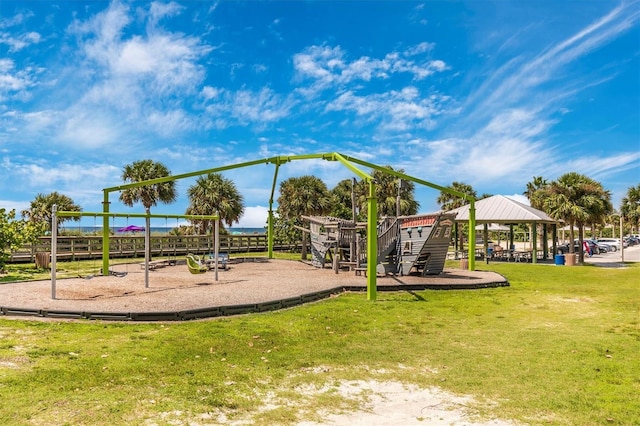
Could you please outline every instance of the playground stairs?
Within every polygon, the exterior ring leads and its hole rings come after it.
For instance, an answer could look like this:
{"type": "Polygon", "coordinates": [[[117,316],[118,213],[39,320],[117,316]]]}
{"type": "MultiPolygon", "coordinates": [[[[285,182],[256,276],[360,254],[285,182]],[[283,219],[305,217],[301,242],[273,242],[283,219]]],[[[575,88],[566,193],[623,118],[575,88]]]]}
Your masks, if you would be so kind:
{"type": "MultiPolygon", "coordinates": [[[[451,229],[455,215],[431,214],[386,218],[381,221],[377,228],[378,239],[376,264],[378,271],[383,270],[385,274],[402,275],[416,274],[423,275],[437,275],[443,271],[447,252],[451,237],[451,229]]],[[[305,217],[310,223],[312,264],[322,269],[328,261],[336,271],[346,268],[360,272],[367,263],[366,252],[366,238],[359,238],[355,224],[339,219],[327,217],[305,217]]]]}
{"type": "Polygon", "coordinates": [[[398,218],[392,217],[390,218],[385,218],[378,226],[377,232],[378,234],[378,243],[377,264],[384,267],[385,274],[394,274],[397,270],[397,265],[399,260],[398,255],[398,247],[400,232],[400,225],[401,221],[398,218]]]}

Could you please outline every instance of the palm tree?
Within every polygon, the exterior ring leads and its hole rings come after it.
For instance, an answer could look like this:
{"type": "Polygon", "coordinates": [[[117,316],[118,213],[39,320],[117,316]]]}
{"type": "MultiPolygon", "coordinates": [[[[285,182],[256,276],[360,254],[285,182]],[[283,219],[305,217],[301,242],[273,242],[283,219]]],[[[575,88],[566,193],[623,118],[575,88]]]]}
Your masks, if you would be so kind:
{"type": "MultiPolygon", "coordinates": [[[[408,181],[403,181],[392,175],[379,170],[373,170],[372,175],[376,183],[375,189],[378,207],[378,214],[381,216],[396,216],[398,212],[398,200],[399,202],[399,211],[400,215],[413,215],[417,213],[420,204],[414,199],[415,183],[408,181]]],[[[404,169],[398,169],[398,173],[404,173],[404,169]]],[[[395,170],[390,166],[384,166],[390,170],[395,170]]]]}
{"type": "Polygon", "coordinates": [[[574,172],[570,172],[563,175],[548,185],[548,196],[544,201],[545,211],[555,219],[562,219],[570,225],[570,237],[569,252],[574,253],[574,226],[578,225],[579,262],[584,263],[584,252],[583,248],[584,234],[584,225],[603,221],[607,215],[612,211],[611,196],[609,191],[604,189],[600,183],[586,176],[574,172]]]}
{"type": "MultiPolygon", "coordinates": [[[[375,187],[375,193],[377,201],[378,216],[394,216],[398,215],[398,203],[399,205],[399,215],[412,215],[417,214],[420,204],[414,199],[415,186],[414,182],[401,180],[397,177],[393,175],[377,169],[370,172],[376,184],[375,187]]],[[[369,183],[363,180],[357,182],[355,190],[356,194],[356,203],[359,214],[359,220],[366,220],[369,192],[369,183]]],[[[392,167],[387,165],[385,168],[394,171],[392,167]]],[[[398,173],[404,173],[404,169],[398,169],[398,173]]]]}
{"type": "MultiPolygon", "coordinates": [[[[208,175],[198,178],[195,184],[188,188],[188,193],[190,204],[186,211],[187,215],[209,215],[219,213],[221,221],[229,226],[238,222],[244,211],[243,197],[238,191],[233,181],[225,178],[219,173],[209,173],[208,175]]],[[[200,234],[205,234],[207,229],[211,229],[212,224],[211,221],[192,221],[200,234]]]]}
{"type": "MultiPolygon", "coordinates": [[[[280,186],[280,195],[278,199],[278,213],[280,217],[301,225],[301,215],[318,215],[325,214],[330,210],[331,198],[330,194],[325,184],[318,177],[308,175],[296,178],[290,178],[282,182],[280,186]]],[[[301,258],[304,260],[307,256],[307,236],[305,232],[302,233],[302,249],[301,258]]]]}
{"type": "MultiPolygon", "coordinates": [[[[150,208],[157,205],[158,201],[167,204],[175,201],[177,197],[175,181],[170,180],[166,182],[147,185],[126,189],[121,192],[119,199],[126,205],[131,207],[136,203],[141,202],[144,207],[147,214],[150,212],[150,208]]],[[[128,165],[123,168],[122,178],[125,183],[132,183],[145,181],[170,176],[171,172],[164,164],[150,160],[140,160],[128,165]]],[[[147,242],[150,238],[150,220],[147,216],[145,230],[147,242]]],[[[147,247],[147,259],[151,259],[150,247],[147,247]]]]}
{"type": "Polygon", "coordinates": [[[634,229],[637,234],[638,232],[640,221],[640,184],[628,188],[626,196],[622,200],[620,211],[624,221],[631,225],[630,233],[633,233],[634,229]]]}
{"type": "MultiPolygon", "coordinates": [[[[29,209],[23,210],[21,213],[22,217],[32,223],[42,223],[46,224],[46,230],[52,231],[52,206],[56,205],[58,211],[74,211],[81,212],[82,208],[75,204],[71,198],[56,191],[46,195],[41,193],[37,194],[34,200],[31,201],[29,209]]],[[[59,217],[57,221],[58,230],[62,223],[69,220],[80,221],[80,216],[75,217],[59,217]]]]}
{"type": "MultiPolygon", "coordinates": [[[[532,207],[540,210],[544,210],[544,201],[547,195],[547,190],[548,184],[547,180],[540,176],[534,176],[532,181],[527,183],[526,189],[523,193],[528,199],[531,206],[532,207]]],[[[543,234],[540,229],[540,226],[536,226],[535,232],[539,237],[543,234]]],[[[537,241],[542,241],[542,238],[538,238],[537,241]]]]}
{"type": "Polygon", "coordinates": [[[528,199],[530,203],[531,207],[541,210],[543,210],[544,200],[546,197],[546,191],[548,184],[547,180],[540,176],[534,176],[532,181],[527,184],[526,189],[523,193],[528,199]]]}
{"type": "Polygon", "coordinates": [[[329,214],[334,217],[351,220],[353,219],[353,210],[352,195],[355,185],[355,179],[344,179],[337,184],[330,192],[332,200],[331,205],[332,209],[329,214]]]}
{"type": "MultiPolygon", "coordinates": [[[[441,210],[446,211],[452,210],[463,206],[467,204],[467,201],[464,199],[449,193],[440,191],[441,192],[436,201],[441,206],[441,210]]],[[[446,188],[477,198],[477,194],[471,185],[466,184],[461,182],[454,181],[452,184],[447,186],[446,188]]]]}
{"type": "MultiPolygon", "coordinates": [[[[455,209],[467,204],[466,199],[457,196],[443,191],[441,191],[436,201],[441,206],[441,210],[446,211],[455,209]]],[[[477,194],[471,185],[455,181],[450,185],[446,187],[449,189],[454,190],[467,195],[477,198],[477,194]]],[[[468,225],[463,225],[460,233],[457,221],[454,225],[454,233],[459,236],[459,249],[464,251],[464,236],[465,232],[471,232],[473,231],[468,229],[468,225]]]]}

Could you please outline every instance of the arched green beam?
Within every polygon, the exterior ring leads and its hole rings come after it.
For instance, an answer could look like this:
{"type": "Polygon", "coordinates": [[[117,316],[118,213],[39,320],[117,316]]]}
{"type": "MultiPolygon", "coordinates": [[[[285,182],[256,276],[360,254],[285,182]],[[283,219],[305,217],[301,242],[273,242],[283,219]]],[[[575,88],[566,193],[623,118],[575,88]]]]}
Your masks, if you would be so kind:
{"type": "MultiPolygon", "coordinates": [[[[402,179],[407,181],[411,181],[464,199],[469,201],[469,231],[468,257],[469,261],[468,268],[471,271],[475,270],[475,247],[476,243],[475,232],[470,231],[475,229],[476,222],[475,217],[475,198],[466,194],[417,178],[380,166],[353,157],[345,156],[341,156],[344,160],[365,166],[402,179]]],[[[340,156],[340,154],[335,155],[340,156]]]]}
{"type": "MultiPolygon", "coordinates": [[[[230,170],[264,164],[276,164],[276,172],[272,189],[272,195],[270,199],[270,210],[272,209],[273,195],[279,166],[293,160],[316,159],[334,160],[333,154],[315,154],[292,156],[278,156],[212,168],[181,174],[168,176],[137,182],[120,185],[103,189],[103,213],[109,213],[109,194],[113,192],[150,185],[163,183],[193,177],[230,170]]],[[[273,217],[271,212],[270,217],[270,224],[271,229],[268,233],[268,240],[270,256],[272,258],[273,244],[273,217]]],[[[103,251],[108,250],[109,244],[108,234],[103,240],[103,251]]],[[[103,217],[103,228],[108,228],[108,217],[103,217]]]]}
{"type": "MultiPolygon", "coordinates": [[[[368,214],[368,236],[367,259],[377,259],[377,201],[375,197],[375,181],[370,175],[357,168],[353,163],[368,167],[382,172],[463,198],[470,202],[470,216],[469,221],[471,229],[475,229],[475,199],[465,194],[401,173],[352,157],[333,152],[329,153],[311,154],[273,157],[186,173],[116,186],[103,189],[104,194],[103,209],[106,214],[109,210],[109,193],[144,186],[229,170],[263,164],[276,164],[269,206],[268,240],[270,257],[272,256],[273,244],[273,225],[272,206],[279,167],[287,162],[296,160],[319,159],[330,161],[338,161],[363,179],[369,182],[368,214]]],[[[368,295],[370,300],[375,300],[376,274],[376,262],[368,262],[367,270],[368,284],[368,295]]],[[[475,270],[475,233],[470,232],[469,239],[469,270],[475,270]]],[[[109,244],[107,232],[103,239],[103,250],[108,251],[109,244]]],[[[104,216],[104,229],[108,229],[108,217],[104,216]]]]}

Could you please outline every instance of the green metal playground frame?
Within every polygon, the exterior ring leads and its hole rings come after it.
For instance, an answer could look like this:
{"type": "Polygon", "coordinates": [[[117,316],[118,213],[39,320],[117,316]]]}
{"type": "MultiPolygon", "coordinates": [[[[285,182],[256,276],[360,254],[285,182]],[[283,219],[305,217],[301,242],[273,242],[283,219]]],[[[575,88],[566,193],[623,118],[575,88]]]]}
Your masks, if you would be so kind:
{"type": "MultiPolygon", "coordinates": [[[[264,164],[274,164],[275,168],[268,209],[268,257],[273,259],[273,204],[279,168],[290,161],[318,159],[329,161],[337,161],[354,173],[369,184],[367,234],[367,259],[377,259],[377,200],[375,194],[375,181],[372,176],[362,170],[357,166],[363,166],[446,193],[468,200],[470,205],[469,224],[470,229],[475,229],[475,198],[468,195],[427,181],[355,158],[335,152],[326,153],[272,157],[202,170],[116,186],[103,189],[103,253],[103,272],[108,270],[109,232],[109,195],[113,192],[188,178],[235,169],[264,164]]],[[[376,262],[367,261],[367,300],[376,300],[377,285],[376,276],[376,262]]],[[[468,270],[475,271],[475,233],[470,231],[468,246],[468,270]]]]}
{"type": "MultiPolygon", "coordinates": [[[[57,247],[57,217],[103,217],[103,239],[102,262],[102,275],[109,275],[109,256],[110,252],[109,245],[109,218],[121,217],[132,218],[143,218],[147,219],[147,226],[150,218],[171,218],[205,220],[215,220],[215,228],[214,235],[215,239],[214,250],[214,258],[218,259],[219,239],[219,221],[220,217],[218,213],[211,215],[187,215],[165,214],[137,213],[86,212],[76,211],[57,211],[57,206],[54,205],[52,211],[52,234],[51,243],[52,247],[51,251],[52,255],[51,276],[51,298],[56,299],[57,247]]],[[[149,288],[149,259],[147,255],[150,242],[148,228],[145,231],[145,287],[149,288]]],[[[215,280],[218,281],[218,266],[216,261],[215,266],[215,280]]]]}

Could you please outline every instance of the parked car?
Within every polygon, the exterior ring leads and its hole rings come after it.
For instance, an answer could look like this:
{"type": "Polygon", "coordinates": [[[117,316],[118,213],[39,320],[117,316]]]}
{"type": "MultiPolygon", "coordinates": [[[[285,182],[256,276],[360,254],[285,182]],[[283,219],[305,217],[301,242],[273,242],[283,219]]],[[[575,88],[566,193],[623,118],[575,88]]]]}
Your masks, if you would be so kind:
{"type": "Polygon", "coordinates": [[[630,237],[625,237],[625,241],[627,242],[629,246],[632,246],[640,244],[640,239],[632,236],[628,236],[630,237]]]}
{"type": "Polygon", "coordinates": [[[588,241],[590,245],[592,243],[597,246],[598,250],[597,251],[598,253],[593,252],[595,253],[593,254],[605,253],[615,251],[612,247],[612,246],[606,243],[597,241],[598,240],[596,240],[590,239],[585,241],[588,241]]]}
{"type": "MultiPolygon", "coordinates": [[[[597,243],[590,240],[585,239],[584,241],[588,244],[592,254],[600,254],[600,248],[597,243]]],[[[558,253],[563,254],[569,253],[569,243],[557,246],[558,253]]],[[[575,239],[574,242],[574,253],[579,253],[580,248],[579,247],[579,240],[575,239]]],[[[606,248],[607,247],[603,248],[603,252],[606,252],[606,248]]]]}
{"type": "Polygon", "coordinates": [[[611,251],[616,251],[620,249],[620,241],[619,239],[609,238],[600,238],[596,240],[595,240],[597,244],[599,244],[603,243],[611,247],[611,251]]]}

